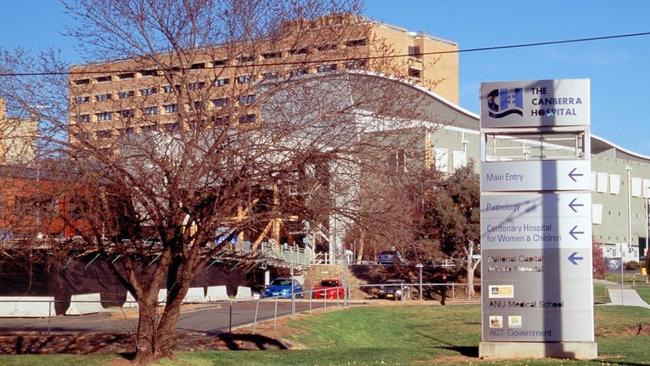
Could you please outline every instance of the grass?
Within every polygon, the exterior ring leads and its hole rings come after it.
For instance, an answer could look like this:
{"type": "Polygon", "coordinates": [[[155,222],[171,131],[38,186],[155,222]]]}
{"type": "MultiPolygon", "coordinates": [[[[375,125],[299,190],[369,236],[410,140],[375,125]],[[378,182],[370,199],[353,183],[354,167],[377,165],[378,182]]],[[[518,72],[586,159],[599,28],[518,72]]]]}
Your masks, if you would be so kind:
{"type": "MultiPolygon", "coordinates": [[[[305,349],[286,351],[238,351],[179,353],[175,361],[166,360],[160,364],[165,366],[188,365],[368,365],[448,365],[477,363],[477,346],[480,340],[480,307],[476,305],[452,306],[420,306],[361,307],[323,314],[300,320],[289,321],[287,326],[292,330],[291,341],[303,345],[305,349]]],[[[650,337],[647,331],[637,336],[639,323],[646,328],[650,327],[650,310],[631,307],[608,306],[596,308],[596,335],[601,358],[598,362],[584,362],[560,360],[530,360],[501,362],[479,362],[486,365],[547,365],[574,364],[579,365],[607,363],[623,365],[649,365],[647,353],[650,337]]],[[[0,356],[0,364],[12,366],[35,365],[110,365],[119,360],[116,356],[77,356],[53,355],[49,356],[0,356]]]]}
{"type": "MultiPolygon", "coordinates": [[[[645,283],[648,277],[644,276],[625,273],[623,277],[624,284],[628,285],[634,282],[639,283],[645,283]]],[[[619,273],[608,272],[606,280],[619,284],[621,283],[621,274],[619,273]]]]}
{"type": "Polygon", "coordinates": [[[641,285],[643,286],[635,286],[634,288],[642,299],[647,303],[650,304],[650,286],[646,285],[641,285]]]}
{"type": "Polygon", "coordinates": [[[611,302],[611,300],[609,296],[608,287],[605,285],[598,283],[594,283],[594,302],[598,304],[603,304],[611,302]]]}

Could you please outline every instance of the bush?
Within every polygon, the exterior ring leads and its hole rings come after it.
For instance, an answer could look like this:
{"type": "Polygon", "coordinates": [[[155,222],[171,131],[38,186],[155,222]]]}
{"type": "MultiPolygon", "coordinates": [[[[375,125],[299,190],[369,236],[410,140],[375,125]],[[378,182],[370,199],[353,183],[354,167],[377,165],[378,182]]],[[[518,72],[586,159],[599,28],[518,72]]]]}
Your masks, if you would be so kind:
{"type": "Polygon", "coordinates": [[[641,268],[641,264],[640,266],[639,262],[633,260],[625,263],[625,269],[628,270],[638,270],[641,268]]]}
{"type": "Polygon", "coordinates": [[[593,270],[593,274],[594,278],[603,279],[607,278],[607,266],[604,257],[602,247],[594,240],[592,243],[592,250],[593,270]]]}

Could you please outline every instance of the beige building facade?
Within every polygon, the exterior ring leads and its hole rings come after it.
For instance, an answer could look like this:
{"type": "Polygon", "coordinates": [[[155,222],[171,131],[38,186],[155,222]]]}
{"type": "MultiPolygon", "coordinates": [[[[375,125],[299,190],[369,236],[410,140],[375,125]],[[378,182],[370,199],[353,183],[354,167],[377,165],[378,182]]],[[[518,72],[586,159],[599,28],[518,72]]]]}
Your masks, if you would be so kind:
{"type": "Polygon", "coordinates": [[[385,24],[343,16],[332,16],[308,23],[296,22],[283,24],[283,36],[277,39],[262,39],[243,44],[230,44],[191,52],[191,59],[178,63],[173,55],[158,55],[159,63],[133,59],[76,66],[70,67],[69,122],[71,128],[82,127],[82,136],[108,142],[120,135],[146,133],[153,130],[182,128],[178,124],[194,118],[186,114],[209,115],[213,123],[223,123],[232,119],[241,124],[255,122],[259,115],[254,107],[257,98],[255,85],[261,81],[320,73],[356,69],[364,69],[399,77],[430,90],[457,104],[459,92],[458,44],[385,24]],[[187,97],[179,103],[180,92],[187,97]]]}
{"type": "Polygon", "coordinates": [[[36,145],[38,130],[38,121],[33,119],[27,119],[15,118],[7,116],[6,104],[4,100],[0,99],[0,165],[29,164],[35,160],[36,156],[36,145]]]}

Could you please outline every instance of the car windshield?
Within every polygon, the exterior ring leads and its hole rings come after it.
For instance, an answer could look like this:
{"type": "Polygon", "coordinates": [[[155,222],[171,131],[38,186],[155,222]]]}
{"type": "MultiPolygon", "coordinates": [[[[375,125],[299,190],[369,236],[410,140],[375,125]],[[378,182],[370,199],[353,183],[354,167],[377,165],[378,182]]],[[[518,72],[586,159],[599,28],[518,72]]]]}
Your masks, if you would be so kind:
{"type": "Polygon", "coordinates": [[[276,279],[271,282],[271,286],[291,286],[291,280],[287,279],[276,279]]]}
{"type": "Polygon", "coordinates": [[[336,287],[338,286],[338,282],[334,280],[324,280],[321,282],[321,286],[326,287],[336,287]]]}
{"type": "Polygon", "coordinates": [[[406,282],[403,280],[388,280],[387,283],[390,284],[400,284],[406,282]]]}

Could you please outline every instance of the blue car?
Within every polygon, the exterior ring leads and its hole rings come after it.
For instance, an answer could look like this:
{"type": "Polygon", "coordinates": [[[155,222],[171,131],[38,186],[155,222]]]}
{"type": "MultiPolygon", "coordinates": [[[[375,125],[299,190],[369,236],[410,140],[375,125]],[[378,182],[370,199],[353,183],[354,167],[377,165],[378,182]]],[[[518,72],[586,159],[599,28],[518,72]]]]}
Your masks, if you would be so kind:
{"type": "Polygon", "coordinates": [[[295,298],[303,298],[303,288],[297,280],[289,278],[275,278],[270,284],[265,287],[264,293],[264,297],[278,297],[287,299],[291,299],[291,287],[293,282],[293,291],[295,298]]]}

